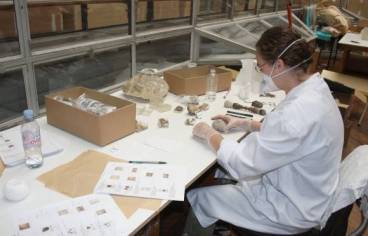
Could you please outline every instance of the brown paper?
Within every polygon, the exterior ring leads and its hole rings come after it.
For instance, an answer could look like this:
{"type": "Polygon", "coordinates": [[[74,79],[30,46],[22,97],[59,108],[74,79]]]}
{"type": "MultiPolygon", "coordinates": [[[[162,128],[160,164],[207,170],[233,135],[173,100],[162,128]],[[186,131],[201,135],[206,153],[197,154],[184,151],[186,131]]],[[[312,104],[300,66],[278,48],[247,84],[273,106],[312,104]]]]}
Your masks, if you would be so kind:
{"type": "MultiPolygon", "coordinates": [[[[81,154],[74,160],[66,164],[60,166],[38,177],[38,180],[44,183],[46,187],[62,193],[71,197],[77,197],[93,193],[94,188],[100,177],[108,161],[122,162],[123,161],[106,154],[90,150],[81,154]]],[[[113,198],[123,213],[129,218],[138,208],[143,208],[151,210],[155,210],[159,209],[162,200],[138,198],[134,197],[116,196],[116,194],[113,198]]]]}

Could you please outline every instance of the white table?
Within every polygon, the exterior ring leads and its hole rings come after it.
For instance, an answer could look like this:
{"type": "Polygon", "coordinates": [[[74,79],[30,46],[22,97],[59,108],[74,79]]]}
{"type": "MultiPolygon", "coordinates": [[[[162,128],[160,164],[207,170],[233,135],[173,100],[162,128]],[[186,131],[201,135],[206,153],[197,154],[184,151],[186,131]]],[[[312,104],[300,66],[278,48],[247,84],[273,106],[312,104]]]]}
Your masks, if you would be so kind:
{"type": "Polygon", "coordinates": [[[368,40],[362,40],[361,38],[361,34],[359,33],[346,33],[340,40],[338,43],[341,49],[342,47],[343,51],[343,54],[339,69],[337,70],[340,72],[344,72],[345,70],[346,64],[349,58],[350,52],[353,51],[368,51],[368,40]]]}
{"type": "MultiPolygon", "coordinates": [[[[187,187],[197,179],[216,163],[216,154],[201,142],[192,137],[192,127],[184,124],[185,119],[189,117],[185,111],[182,113],[176,113],[172,111],[161,113],[154,111],[149,117],[141,116],[137,116],[137,119],[146,119],[149,125],[149,129],[139,133],[135,133],[102,148],[52,126],[48,125],[44,116],[38,119],[41,129],[45,130],[52,135],[57,136],[64,149],[63,152],[51,157],[46,158],[42,167],[37,169],[28,169],[25,165],[21,165],[11,168],[6,168],[0,179],[0,189],[3,189],[5,182],[12,178],[19,178],[27,181],[31,189],[31,194],[24,200],[20,202],[10,202],[4,198],[2,190],[0,192],[0,235],[9,235],[10,231],[9,215],[21,211],[25,211],[61,201],[69,198],[69,197],[44,187],[42,183],[36,180],[38,176],[72,160],[85,150],[90,149],[102,151],[112,147],[117,147],[125,152],[124,159],[129,160],[140,160],[165,161],[169,164],[173,164],[183,166],[187,169],[187,187]],[[154,151],[148,155],[143,155],[144,147],[141,143],[143,139],[161,137],[167,139],[174,140],[177,144],[174,148],[174,152],[165,152],[161,150],[154,151]],[[157,128],[157,120],[162,117],[168,119],[170,123],[169,128],[157,128]]],[[[137,210],[128,220],[129,228],[127,234],[133,234],[137,232],[171,202],[163,199],[160,209],[157,211],[142,209],[137,210]]],[[[226,110],[223,107],[225,91],[217,94],[217,98],[215,102],[210,104],[210,109],[202,114],[202,121],[206,121],[210,124],[210,117],[219,113],[224,114],[226,110]]],[[[276,98],[254,98],[261,101],[279,102],[284,97],[284,93],[280,91],[276,93],[276,98]]],[[[173,106],[180,105],[178,97],[169,93],[165,101],[173,106]]],[[[242,102],[235,97],[232,91],[227,98],[235,102],[242,102]]],[[[240,132],[226,135],[231,138],[237,139],[241,134],[240,132]]],[[[119,97],[124,97],[120,91],[112,95],[119,97]]],[[[265,106],[266,110],[272,109],[272,106],[265,106]]],[[[143,104],[137,104],[138,110],[143,104]]],[[[258,121],[262,116],[255,116],[258,121]]]]}

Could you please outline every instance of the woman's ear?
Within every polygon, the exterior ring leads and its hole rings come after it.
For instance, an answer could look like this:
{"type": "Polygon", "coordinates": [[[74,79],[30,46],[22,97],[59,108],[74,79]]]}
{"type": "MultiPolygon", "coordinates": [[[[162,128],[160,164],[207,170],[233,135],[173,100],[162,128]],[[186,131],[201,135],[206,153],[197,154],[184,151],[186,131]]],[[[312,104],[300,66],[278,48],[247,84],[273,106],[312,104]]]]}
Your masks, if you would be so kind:
{"type": "Polygon", "coordinates": [[[275,68],[277,72],[280,72],[284,70],[285,68],[285,64],[283,60],[279,58],[279,59],[276,60],[275,64],[275,68]]]}

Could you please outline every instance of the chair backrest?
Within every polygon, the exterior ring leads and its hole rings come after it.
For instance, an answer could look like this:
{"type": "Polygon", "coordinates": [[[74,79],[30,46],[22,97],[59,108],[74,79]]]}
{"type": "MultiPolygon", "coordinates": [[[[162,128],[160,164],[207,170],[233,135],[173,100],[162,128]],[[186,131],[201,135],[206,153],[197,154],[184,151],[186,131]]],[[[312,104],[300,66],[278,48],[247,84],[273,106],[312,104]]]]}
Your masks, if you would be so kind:
{"type": "Polygon", "coordinates": [[[340,209],[353,203],[358,199],[362,197],[368,187],[368,145],[361,145],[355,149],[345,158],[341,164],[339,172],[340,176],[339,175],[340,180],[335,194],[335,201],[332,212],[336,212],[340,209]]]}
{"type": "Polygon", "coordinates": [[[339,183],[330,205],[322,221],[323,228],[317,236],[344,236],[347,229],[348,219],[354,202],[358,199],[368,194],[368,145],[362,145],[353,150],[343,161],[340,166],[339,173],[339,183]]]}

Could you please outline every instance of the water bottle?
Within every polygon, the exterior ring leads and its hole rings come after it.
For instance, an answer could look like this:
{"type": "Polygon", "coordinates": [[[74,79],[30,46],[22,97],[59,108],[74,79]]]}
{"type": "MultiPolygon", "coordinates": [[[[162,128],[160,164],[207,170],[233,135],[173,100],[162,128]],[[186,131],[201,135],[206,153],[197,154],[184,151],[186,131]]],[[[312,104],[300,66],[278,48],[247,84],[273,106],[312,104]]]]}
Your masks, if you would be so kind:
{"type": "Polygon", "coordinates": [[[33,111],[29,109],[24,111],[23,114],[24,118],[24,122],[21,126],[21,132],[23,144],[25,155],[25,162],[27,167],[31,168],[35,168],[40,167],[43,163],[43,158],[41,148],[41,143],[40,128],[38,124],[34,119],[33,111]]]}
{"type": "Polygon", "coordinates": [[[210,71],[210,72],[207,78],[207,93],[206,91],[207,100],[211,102],[215,101],[216,97],[217,88],[218,83],[218,79],[217,77],[215,68],[211,68],[210,71]]]}

